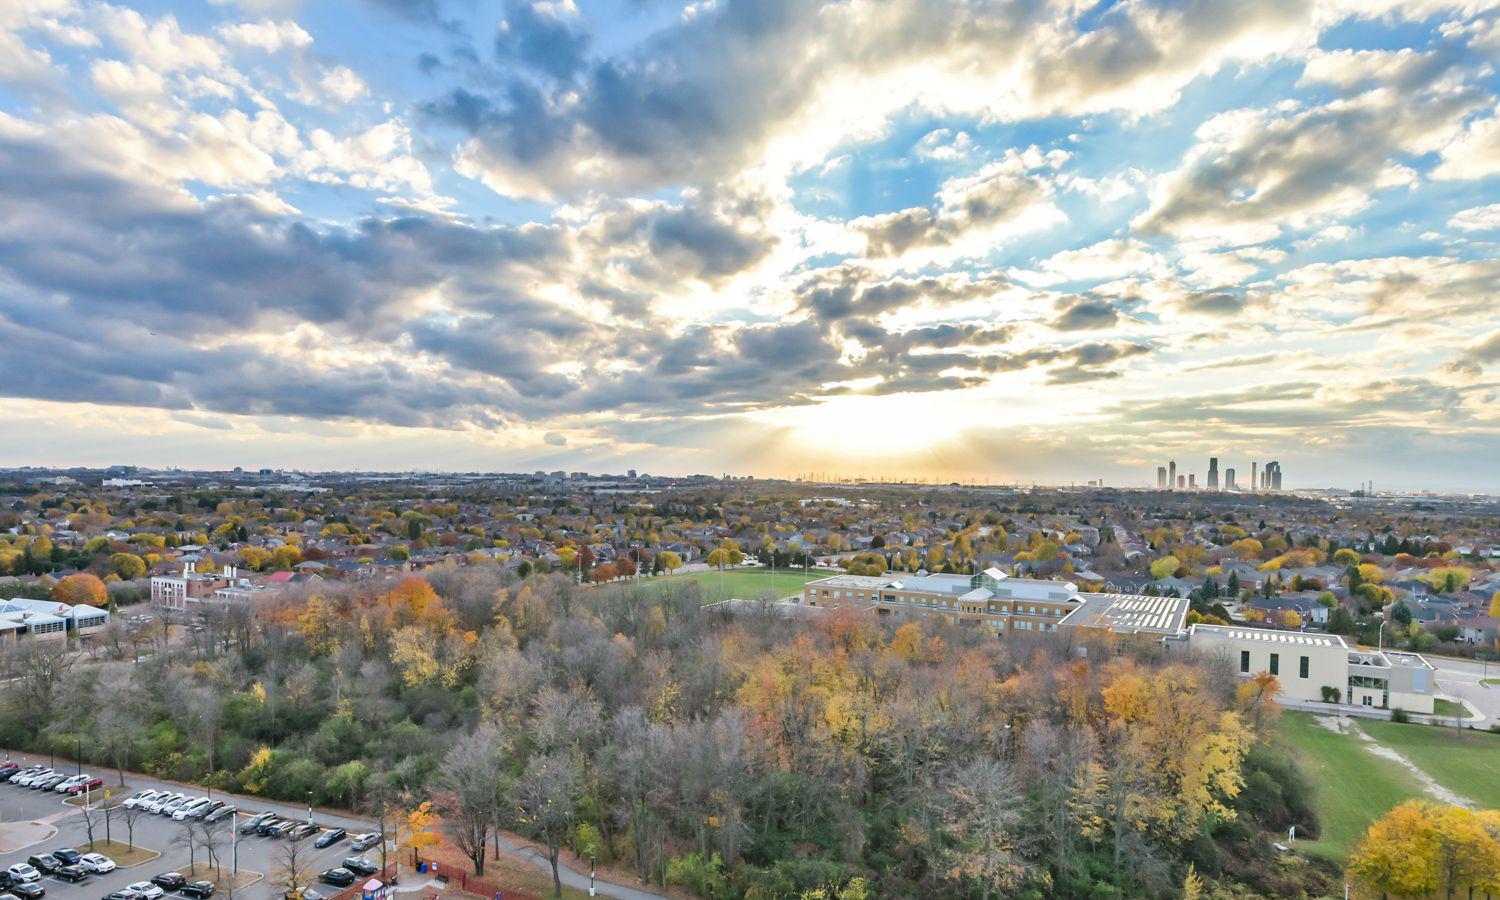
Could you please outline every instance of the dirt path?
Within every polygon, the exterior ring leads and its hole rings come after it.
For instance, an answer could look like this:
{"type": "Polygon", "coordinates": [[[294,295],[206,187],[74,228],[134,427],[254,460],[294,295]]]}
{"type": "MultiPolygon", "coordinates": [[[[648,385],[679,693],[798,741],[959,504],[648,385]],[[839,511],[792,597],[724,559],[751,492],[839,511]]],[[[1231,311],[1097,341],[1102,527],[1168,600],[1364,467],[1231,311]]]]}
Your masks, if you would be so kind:
{"type": "Polygon", "coordinates": [[[1353,734],[1366,744],[1365,749],[1372,754],[1395,762],[1409,771],[1418,781],[1429,795],[1440,802],[1472,809],[1475,802],[1444,787],[1408,758],[1396,750],[1381,744],[1357,726],[1352,718],[1330,717],[1322,716],[1315,719],[1319,725],[1341,734],[1353,734]]]}

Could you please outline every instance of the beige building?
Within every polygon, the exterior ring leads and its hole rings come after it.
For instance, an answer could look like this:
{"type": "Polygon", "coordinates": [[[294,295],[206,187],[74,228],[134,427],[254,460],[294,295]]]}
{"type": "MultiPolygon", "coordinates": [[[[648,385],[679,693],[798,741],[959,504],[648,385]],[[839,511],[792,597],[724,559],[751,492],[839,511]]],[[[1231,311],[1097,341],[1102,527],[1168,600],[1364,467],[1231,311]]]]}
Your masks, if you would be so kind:
{"type": "Polygon", "coordinates": [[[1185,599],[1128,595],[1080,593],[1074,584],[1064,581],[1017,578],[992,567],[975,575],[890,573],[882,576],[838,575],[808,583],[803,590],[803,603],[811,607],[841,608],[845,607],[872,608],[882,616],[941,616],[954,623],[986,628],[998,635],[1055,633],[1066,627],[1090,628],[1119,633],[1179,634],[1190,604],[1185,599]]]}
{"type": "Polygon", "coordinates": [[[1323,701],[1325,687],[1336,689],[1343,702],[1353,705],[1429,714],[1434,711],[1435,672],[1432,666],[1416,654],[1351,649],[1339,635],[1198,624],[1188,627],[1186,638],[1189,646],[1197,652],[1221,656],[1245,679],[1265,671],[1277,677],[1284,697],[1302,701],[1323,701]]]}

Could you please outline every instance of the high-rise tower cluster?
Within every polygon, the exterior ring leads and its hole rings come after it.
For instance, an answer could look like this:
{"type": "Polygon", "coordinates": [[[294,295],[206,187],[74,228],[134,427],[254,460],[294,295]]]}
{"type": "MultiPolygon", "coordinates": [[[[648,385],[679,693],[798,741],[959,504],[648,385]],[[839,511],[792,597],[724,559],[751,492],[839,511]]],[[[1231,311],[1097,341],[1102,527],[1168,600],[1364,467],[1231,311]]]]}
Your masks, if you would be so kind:
{"type": "MultiPolygon", "coordinates": [[[[1252,460],[1249,479],[1245,489],[1253,491],[1282,491],[1282,471],[1279,461],[1271,460],[1263,465],[1252,460]]],[[[1166,466],[1158,466],[1156,470],[1156,485],[1159,490],[1195,490],[1199,487],[1195,473],[1185,471],[1179,476],[1176,460],[1170,460],[1166,466]]],[[[1222,481],[1218,457],[1209,457],[1205,489],[1211,491],[1239,491],[1241,486],[1237,479],[1236,469],[1231,467],[1222,470],[1222,481]]]]}

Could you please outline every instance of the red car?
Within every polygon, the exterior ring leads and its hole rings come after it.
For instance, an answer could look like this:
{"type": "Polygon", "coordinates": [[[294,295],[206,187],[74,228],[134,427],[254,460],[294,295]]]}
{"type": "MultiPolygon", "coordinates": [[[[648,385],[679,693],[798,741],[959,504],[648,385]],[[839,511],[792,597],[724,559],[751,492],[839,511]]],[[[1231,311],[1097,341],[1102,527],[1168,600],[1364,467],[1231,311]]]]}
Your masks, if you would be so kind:
{"type": "Polygon", "coordinates": [[[68,793],[72,795],[82,794],[86,790],[91,791],[96,790],[102,787],[103,782],[100,777],[96,776],[91,778],[86,782],[74,785],[68,789],[68,793]]]}

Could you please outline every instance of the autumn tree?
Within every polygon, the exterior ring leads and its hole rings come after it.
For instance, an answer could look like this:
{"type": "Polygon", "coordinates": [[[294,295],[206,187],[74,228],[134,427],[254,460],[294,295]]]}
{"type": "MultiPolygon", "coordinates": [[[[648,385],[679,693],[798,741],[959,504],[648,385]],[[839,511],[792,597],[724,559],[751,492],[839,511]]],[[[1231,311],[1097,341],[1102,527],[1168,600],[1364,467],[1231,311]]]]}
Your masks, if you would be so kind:
{"type": "Polygon", "coordinates": [[[947,840],[940,854],[942,869],[949,880],[979,886],[982,900],[988,900],[993,894],[1013,891],[1027,870],[1024,860],[1014,845],[1014,834],[1020,819],[1024,795],[1006,763],[993,759],[981,759],[960,768],[947,780],[941,805],[940,828],[947,840]]]}
{"type": "Polygon", "coordinates": [[[50,599],[56,602],[69,605],[84,604],[101,608],[108,605],[108,591],[103,582],[95,575],[88,573],[76,573],[62,578],[51,590],[50,599]]]}
{"type": "Polygon", "coordinates": [[[502,817],[503,799],[510,785],[503,755],[505,742],[503,732],[491,725],[484,725],[457,741],[444,759],[437,773],[435,799],[460,848],[471,861],[476,875],[483,877],[490,830],[502,817]]]}
{"type": "Polygon", "coordinates": [[[512,785],[507,794],[514,830],[544,845],[553,876],[554,896],[562,897],[562,885],[559,872],[560,849],[574,825],[577,813],[577,793],[580,777],[578,766],[570,754],[563,752],[537,754],[528,761],[522,774],[512,785]]]}
{"type": "Polygon", "coordinates": [[[1411,800],[1398,805],[1370,826],[1351,854],[1347,872],[1356,883],[1376,893],[1423,898],[1441,891],[1449,899],[1460,889],[1492,890],[1500,881],[1500,833],[1492,813],[1478,813],[1461,807],[1411,800]]]}

